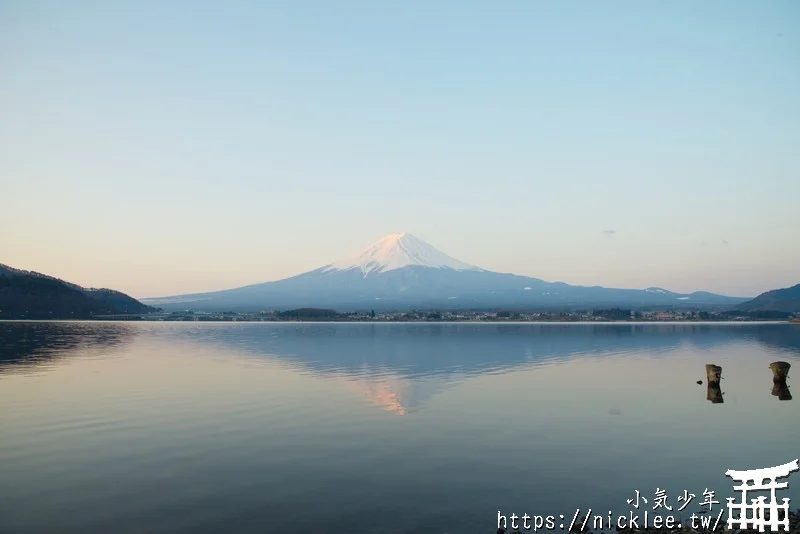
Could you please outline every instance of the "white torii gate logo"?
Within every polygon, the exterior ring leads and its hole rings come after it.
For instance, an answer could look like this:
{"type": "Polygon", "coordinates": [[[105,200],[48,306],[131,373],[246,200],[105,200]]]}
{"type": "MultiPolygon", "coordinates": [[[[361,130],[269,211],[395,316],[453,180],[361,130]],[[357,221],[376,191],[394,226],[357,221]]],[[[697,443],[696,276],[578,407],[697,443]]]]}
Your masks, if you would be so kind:
{"type": "Polygon", "coordinates": [[[757,528],[759,532],[764,532],[766,526],[770,526],[770,531],[776,532],[782,526],[784,531],[789,531],[789,498],[782,498],[782,504],[777,503],[776,490],[788,488],[788,482],[777,483],[777,479],[788,477],[790,473],[799,469],[797,458],[792,462],[774,467],[741,471],[729,470],[724,474],[742,483],[738,486],[734,486],[734,490],[741,492],[741,502],[735,503],[735,498],[727,498],[728,518],[727,522],[728,528],[753,529],[757,528]],[[747,502],[748,492],[761,492],[770,490],[770,501],[766,503],[766,497],[762,495],[747,502]],[[739,512],[734,517],[734,510],[739,512]]]}

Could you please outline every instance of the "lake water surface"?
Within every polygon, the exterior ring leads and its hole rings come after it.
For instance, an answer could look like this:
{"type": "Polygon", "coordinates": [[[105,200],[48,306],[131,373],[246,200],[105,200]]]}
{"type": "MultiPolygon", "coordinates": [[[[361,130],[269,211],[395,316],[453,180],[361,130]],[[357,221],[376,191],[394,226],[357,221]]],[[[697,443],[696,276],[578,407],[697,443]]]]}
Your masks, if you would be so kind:
{"type": "MultiPolygon", "coordinates": [[[[576,510],[628,514],[637,489],[647,501],[638,510],[652,509],[657,488],[666,490],[668,502],[677,518],[684,490],[697,497],[680,513],[683,518],[701,510],[704,490],[714,491],[713,517],[734,490],[724,471],[776,466],[800,457],[800,400],[774,389],[769,363],[780,360],[793,364],[788,383],[800,372],[800,324],[401,324],[0,322],[0,533],[421,533],[494,533],[498,512],[552,515],[568,524],[576,510]],[[721,403],[706,387],[704,365],[722,365],[721,403]]],[[[800,473],[794,473],[782,494],[800,505],[800,473]]]]}

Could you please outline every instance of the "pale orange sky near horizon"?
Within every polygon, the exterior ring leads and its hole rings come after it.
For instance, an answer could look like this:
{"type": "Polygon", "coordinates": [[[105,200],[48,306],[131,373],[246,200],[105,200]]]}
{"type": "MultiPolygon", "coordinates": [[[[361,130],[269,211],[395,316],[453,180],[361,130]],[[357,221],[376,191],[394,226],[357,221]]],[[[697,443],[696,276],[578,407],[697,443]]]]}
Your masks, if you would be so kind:
{"type": "Polygon", "coordinates": [[[297,3],[61,2],[11,0],[0,5],[0,206],[0,263],[52,275],[84,286],[110,287],[140,298],[220,290],[289,277],[355,254],[387,234],[406,231],[458,260],[486,269],[575,284],[625,288],[661,287],[678,292],[706,291],[744,297],[800,283],[800,2],[628,3],[623,11],[604,3],[516,2],[498,9],[491,3],[362,2],[346,10],[325,2],[297,3]]]}
{"type": "MultiPolygon", "coordinates": [[[[110,287],[140,298],[220,290],[284,278],[312,270],[356,253],[381,237],[365,229],[357,229],[358,234],[364,236],[360,246],[344,238],[330,242],[310,241],[305,244],[293,241],[288,234],[269,236],[269,244],[255,249],[210,245],[206,247],[191,239],[186,243],[176,243],[173,249],[140,254],[118,242],[95,243],[93,248],[102,254],[98,259],[69,251],[73,245],[76,252],[92,244],[73,240],[51,251],[21,250],[18,258],[4,256],[0,261],[13,267],[41,272],[88,287],[110,287]]],[[[793,285],[800,282],[800,272],[767,266],[754,254],[749,262],[741,262],[742,255],[732,243],[699,243],[687,249],[685,263],[674,258],[671,271],[664,268],[670,258],[655,255],[656,249],[644,247],[638,265],[626,265],[624,251],[628,246],[624,235],[600,236],[585,239],[586,245],[548,251],[534,235],[516,249],[510,251],[497,242],[466,242],[467,235],[461,236],[460,247],[442,247],[420,233],[413,233],[438,249],[458,259],[482,268],[580,285],[631,288],[661,287],[680,292],[703,290],[734,296],[754,296],[764,291],[793,285]],[[590,244],[598,245],[599,240],[608,253],[601,257],[592,257],[590,244]],[[735,262],[737,268],[719,272],[718,265],[735,262]],[[532,250],[543,250],[542,258],[533,258],[532,250]],[[495,261],[479,261],[481,257],[492,257],[495,261]],[[784,281],[773,285],[772,280],[784,281]]]]}

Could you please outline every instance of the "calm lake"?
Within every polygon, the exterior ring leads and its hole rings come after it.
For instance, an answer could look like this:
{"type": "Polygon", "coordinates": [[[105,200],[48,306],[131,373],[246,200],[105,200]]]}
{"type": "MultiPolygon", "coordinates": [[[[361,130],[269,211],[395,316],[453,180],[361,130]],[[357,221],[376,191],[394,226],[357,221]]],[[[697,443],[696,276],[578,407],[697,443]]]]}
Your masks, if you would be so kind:
{"type": "MultiPolygon", "coordinates": [[[[495,533],[498,514],[552,515],[567,528],[577,508],[597,514],[629,514],[637,491],[648,501],[637,510],[684,517],[702,511],[705,491],[714,491],[712,517],[736,494],[726,471],[778,466],[800,457],[800,400],[773,389],[771,361],[790,362],[789,385],[797,382],[800,369],[800,324],[404,324],[0,322],[0,531],[4,533],[435,533],[495,533]],[[706,388],[706,363],[722,366],[721,397],[706,388]],[[665,490],[672,512],[652,509],[656,490],[665,490]],[[679,513],[685,491],[697,496],[679,513]]],[[[800,506],[800,472],[795,472],[779,495],[800,506]]]]}

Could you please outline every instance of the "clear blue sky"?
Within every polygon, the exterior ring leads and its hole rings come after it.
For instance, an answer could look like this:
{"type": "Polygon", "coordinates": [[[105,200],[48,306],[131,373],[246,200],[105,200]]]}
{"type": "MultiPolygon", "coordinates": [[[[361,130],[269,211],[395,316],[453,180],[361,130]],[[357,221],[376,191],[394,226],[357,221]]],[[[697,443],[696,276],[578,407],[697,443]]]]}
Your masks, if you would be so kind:
{"type": "Polygon", "coordinates": [[[354,253],[388,233],[408,231],[458,259],[485,268],[577,284],[712,291],[747,296],[800,282],[800,1],[543,2],[408,1],[112,2],[1,0],[0,19],[0,262],[52,274],[84,285],[113,287],[140,297],[219,289],[276,279],[315,268],[354,253]]]}

